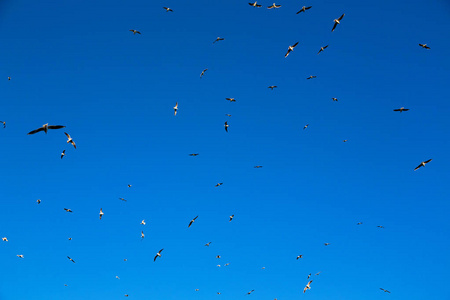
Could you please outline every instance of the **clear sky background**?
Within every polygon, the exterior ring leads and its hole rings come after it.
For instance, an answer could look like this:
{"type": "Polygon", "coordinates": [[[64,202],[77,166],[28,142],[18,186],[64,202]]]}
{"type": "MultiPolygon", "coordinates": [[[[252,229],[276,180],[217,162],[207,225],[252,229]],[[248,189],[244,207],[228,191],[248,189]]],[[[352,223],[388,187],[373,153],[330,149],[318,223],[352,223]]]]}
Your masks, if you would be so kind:
{"type": "Polygon", "coordinates": [[[280,1],[282,8],[269,10],[272,1],[261,1],[262,9],[249,6],[247,1],[159,1],[60,1],[1,0],[0,5],[0,120],[6,121],[6,129],[0,128],[0,166],[2,174],[0,194],[0,235],[10,241],[0,243],[0,300],[121,299],[128,293],[130,299],[309,299],[449,299],[450,240],[449,144],[450,4],[447,0],[415,1],[280,1]],[[44,123],[66,125],[65,129],[26,135],[44,123]],[[300,45],[285,59],[286,49],[297,41],[300,45]],[[66,143],[65,130],[77,144],[77,149],[66,143]],[[312,272],[311,290],[301,293],[312,272]],[[346,13],[333,33],[333,20],[346,13]],[[414,172],[420,162],[432,158],[430,163],[414,172]],[[411,110],[400,114],[392,110],[403,106],[411,110]],[[153,262],[154,254],[163,247],[162,257],[153,262]],[[304,4],[312,9],[295,15],[304,4]],[[430,51],[419,47],[417,43],[428,43],[430,51]],[[196,222],[188,229],[189,220],[198,215],[196,222]],[[175,117],[172,107],[178,102],[179,108],[175,117]],[[225,97],[235,97],[237,102],[229,103],[225,97]],[[204,68],[209,68],[201,80],[199,76],[204,68]],[[130,29],[140,30],[141,35],[130,33],[130,29]],[[225,120],[230,126],[227,134],[224,129],[225,120]],[[213,44],[217,36],[226,39],[213,44]],[[319,48],[330,46],[317,56],[319,48]],[[100,207],[105,215],[99,221],[100,207]],[[175,11],[165,12],[163,5],[175,11]]]}

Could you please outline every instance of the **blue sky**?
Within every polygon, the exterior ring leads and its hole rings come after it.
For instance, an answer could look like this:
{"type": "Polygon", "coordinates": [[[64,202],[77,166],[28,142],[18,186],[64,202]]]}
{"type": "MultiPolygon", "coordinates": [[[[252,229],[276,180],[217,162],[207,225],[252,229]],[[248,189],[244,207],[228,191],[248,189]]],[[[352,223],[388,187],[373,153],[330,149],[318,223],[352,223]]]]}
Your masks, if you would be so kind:
{"type": "Polygon", "coordinates": [[[281,9],[266,9],[273,1],[261,1],[262,8],[250,7],[247,1],[103,1],[7,1],[0,1],[0,96],[1,100],[0,120],[6,121],[6,129],[0,128],[2,187],[0,191],[0,235],[10,241],[0,243],[0,299],[123,299],[126,293],[130,299],[236,299],[247,297],[255,299],[450,299],[447,270],[450,266],[448,171],[449,167],[449,54],[450,3],[443,0],[399,2],[385,1],[280,1],[281,9]],[[45,123],[66,125],[65,129],[26,135],[45,123]],[[313,273],[311,290],[302,294],[309,273],[313,273]],[[65,130],[77,144],[77,149],[66,143],[65,130]],[[412,171],[420,162],[432,158],[427,167],[412,171]],[[333,33],[333,20],[346,13],[333,33]],[[309,11],[295,14],[304,5],[313,5],[309,11]],[[300,44],[285,58],[288,45],[300,44]],[[163,247],[162,257],[153,262],[154,255],[163,247]],[[402,107],[411,109],[400,114],[391,110],[402,107]],[[427,43],[432,49],[424,50],[417,43],[427,43]],[[174,117],[172,107],[178,102],[178,114],[174,117]],[[198,215],[198,220],[188,229],[189,221],[198,215]],[[319,48],[329,44],[328,48],[317,56],[319,48]],[[230,126],[227,134],[223,128],[225,120],[230,126]],[[98,216],[101,207],[105,213],[101,221],[98,216]],[[209,68],[201,80],[199,76],[204,68],[209,68]],[[133,35],[129,29],[139,30],[142,34],[133,35]],[[213,44],[217,36],[226,39],[213,44]],[[224,98],[237,98],[232,104],[224,98]],[[165,12],[163,5],[175,11],[165,12]]]}

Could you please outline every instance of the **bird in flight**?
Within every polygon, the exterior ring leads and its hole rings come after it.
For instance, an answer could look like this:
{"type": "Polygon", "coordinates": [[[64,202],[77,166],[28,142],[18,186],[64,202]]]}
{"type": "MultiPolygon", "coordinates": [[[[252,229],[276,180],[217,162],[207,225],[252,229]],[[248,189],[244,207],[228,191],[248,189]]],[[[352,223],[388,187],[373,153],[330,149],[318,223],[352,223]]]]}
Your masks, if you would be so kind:
{"type": "Polygon", "coordinates": [[[189,156],[193,156],[194,157],[199,155],[199,153],[191,153],[193,154],[189,154],[189,156]]]}
{"type": "Polygon", "coordinates": [[[43,131],[46,133],[47,133],[48,129],[56,129],[65,128],[65,126],[59,125],[49,125],[47,124],[49,123],[45,124],[41,127],[37,129],[33,130],[28,133],[28,135],[34,134],[38,132],[43,131]]]}
{"type": "Polygon", "coordinates": [[[307,278],[308,280],[311,276],[311,273],[310,272],[307,278]]]}
{"type": "Polygon", "coordinates": [[[345,140],[343,140],[344,143],[348,141],[346,138],[345,140]]]}
{"type": "Polygon", "coordinates": [[[65,211],[68,212],[72,213],[73,211],[70,209],[64,208],[65,211]]]}
{"type": "Polygon", "coordinates": [[[227,121],[225,121],[224,128],[225,126],[225,131],[228,132],[228,130],[229,124],[228,126],[227,121]]]}
{"type": "Polygon", "coordinates": [[[297,42],[293,45],[288,47],[287,53],[285,55],[285,59],[289,54],[290,52],[294,50],[294,49],[298,44],[300,42],[297,42]]]}
{"type": "Polygon", "coordinates": [[[167,10],[165,11],[168,12],[173,12],[173,10],[167,7],[163,7],[163,9],[167,10]]]}
{"type": "Polygon", "coordinates": [[[230,216],[229,217],[229,222],[231,222],[233,220],[234,216],[234,214],[230,216]]]}
{"type": "Polygon", "coordinates": [[[383,229],[385,227],[383,226],[379,225],[376,227],[383,229]]]}
{"type": "Polygon", "coordinates": [[[233,102],[236,102],[235,98],[227,98],[225,99],[231,102],[229,103],[233,102]]]}
{"type": "Polygon", "coordinates": [[[324,243],[325,246],[327,246],[331,243],[324,243]]]}
{"type": "Polygon", "coordinates": [[[247,3],[251,6],[256,7],[262,7],[262,5],[256,3],[258,2],[256,1],[253,3],[247,3]]]}
{"type": "Polygon", "coordinates": [[[325,49],[329,46],[327,45],[322,47],[321,47],[317,54],[320,54],[323,50],[324,52],[324,48],[325,49]]]}
{"type": "Polygon", "coordinates": [[[311,288],[310,285],[311,284],[313,280],[310,280],[305,287],[303,291],[303,293],[305,293],[307,289],[308,290],[311,288]]]}
{"type": "Polygon", "coordinates": [[[338,102],[338,99],[334,97],[331,99],[336,102],[338,102]]]}
{"type": "Polygon", "coordinates": [[[209,68],[207,68],[203,70],[200,75],[200,78],[202,78],[205,73],[208,69],[209,68]]]}
{"type": "Polygon", "coordinates": [[[313,7],[311,6],[308,7],[304,6],[295,14],[298,14],[302,12],[306,12],[305,11],[310,9],[311,8],[313,7]]]}
{"type": "Polygon", "coordinates": [[[141,239],[144,239],[145,237],[145,235],[143,231],[141,231],[141,239]]]}
{"type": "Polygon", "coordinates": [[[177,104],[173,107],[174,111],[174,116],[176,116],[178,108],[178,102],[175,103],[177,104]]]}
{"type": "Polygon", "coordinates": [[[214,40],[213,44],[217,42],[217,41],[221,41],[225,39],[224,38],[218,37],[217,37],[215,41],[214,40]]]}
{"type": "Polygon", "coordinates": [[[307,78],[306,79],[308,80],[316,78],[317,76],[312,75],[307,78]]]}
{"type": "Polygon", "coordinates": [[[68,133],[64,132],[67,137],[68,138],[67,143],[71,143],[74,147],[76,150],[76,145],[72,138],[71,137],[68,133]]]}
{"type": "Polygon", "coordinates": [[[127,202],[127,200],[123,198],[119,198],[119,200],[126,202],[127,202]]]}
{"type": "Polygon", "coordinates": [[[133,186],[130,184],[128,184],[127,187],[129,187],[129,188],[133,186]]]}
{"type": "Polygon", "coordinates": [[[269,9],[275,8],[279,8],[282,6],[280,5],[276,5],[274,2],[272,5],[267,7],[269,9]]]}
{"type": "Polygon", "coordinates": [[[99,217],[99,218],[101,221],[102,217],[104,214],[102,210],[102,207],[100,210],[99,217]]]}
{"type": "Polygon", "coordinates": [[[381,288],[379,289],[385,292],[390,293],[391,293],[391,292],[383,288],[381,288]]]}
{"type": "Polygon", "coordinates": [[[222,257],[219,255],[217,255],[216,258],[220,259],[222,257]]]}
{"type": "Polygon", "coordinates": [[[74,263],[76,262],[71,258],[68,256],[67,257],[68,259],[74,263]]]}
{"type": "Polygon", "coordinates": [[[303,128],[304,131],[309,125],[310,124],[306,124],[303,128]]]}
{"type": "Polygon", "coordinates": [[[161,253],[164,249],[164,248],[160,250],[159,249],[158,254],[157,252],[154,258],[154,261],[156,261],[157,257],[161,257],[161,253]]]}
{"type": "Polygon", "coordinates": [[[69,241],[73,239],[71,238],[70,236],[68,239],[69,241]]]}
{"type": "Polygon", "coordinates": [[[344,16],[346,14],[342,14],[339,18],[334,20],[334,25],[332,29],[332,33],[333,32],[338,24],[340,24],[340,22],[344,16]]]}
{"type": "Polygon", "coordinates": [[[115,278],[120,280],[119,276],[115,276],[115,278]]]}
{"type": "Polygon", "coordinates": [[[11,78],[12,77],[8,76],[8,80],[11,80],[11,78]]]}
{"type": "Polygon", "coordinates": [[[2,240],[3,241],[8,242],[8,241],[7,237],[3,237],[2,240]]]}
{"type": "Polygon", "coordinates": [[[362,225],[363,223],[364,222],[359,222],[355,225],[362,225]]]}
{"type": "Polygon", "coordinates": [[[214,186],[217,187],[218,187],[222,185],[224,183],[218,183],[214,186]]]}
{"type": "Polygon", "coordinates": [[[204,245],[205,246],[209,247],[211,243],[212,242],[209,242],[204,245]]]}
{"type": "Polygon", "coordinates": [[[230,263],[226,263],[226,264],[223,265],[226,266],[230,265],[230,263]]]}
{"type": "Polygon", "coordinates": [[[140,225],[146,225],[145,219],[141,221],[140,225]]]}
{"type": "Polygon", "coordinates": [[[250,295],[253,291],[254,293],[254,290],[250,290],[252,291],[247,292],[247,295],[250,295]]]}
{"type": "Polygon", "coordinates": [[[18,255],[17,256],[17,257],[22,258],[24,258],[24,255],[20,254],[18,255]]]}
{"type": "Polygon", "coordinates": [[[275,88],[276,88],[278,87],[273,85],[268,87],[269,88],[272,90],[275,88]]]}
{"type": "Polygon", "coordinates": [[[426,49],[430,49],[429,45],[428,47],[427,44],[421,44],[419,43],[418,45],[423,48],[426,49]]]}
{"type": "Polygon", "coordinates": [[[403,107],[402,107],[398,109],[394,109],[393,111],[398,111],[401,112],[410,110],[403,107]]]}
{"type": "Polygon", "coordinates": [[[195,291],[199,291],[199,289],[195,289],[195,291]]]}
{"type": "Polygon", "coordinates": [[[262,168],[264,166],[256,165],[258,166],[254,166],[254,168],[262,168]]]}
{"type": "Polygon", "coordinates": [[[0,123],[4,124],[3,125],[3,128],[6,128],[6,122],[4,121],[0,121],[0,123]]]}
{"type": "Polygon", "coordinates": [[[137,34],[135,33],[140,34],[142,33],[138,31],[133,29],[128,30],[134,33],[132,34],[137,34]]]}
{"type": "Polygon", "coordinates": [[[298,255],[296,259],[299,260],[297,259],[302,258],[302,255],[298,255]]]}
{"type": "Polygon", "coordinates": [[[65,155],[65,150],[63,150],[63,152],[61,154],[61,160],[65,155]]]}
{"type": "Polygon", "coordinates": [[[38,198],[36,202],[38,203],[36,204],[38,204],[42,203],[41,202],[40,198],[39,200],[38,198]]]}
{"type": "Polygon", "coordinates": [[[231,114],[225,114],[226,116],[231,117],[231,114]]]}
{"type": "Polygon", "coordinates": [[[193,224],[198,217],[197,215],[196,217],[191,220],[188,226],[188,228],[193,224]]]}
{"type": "Polygon", "coordinates": [[[414,170],[415,171],[419,169],[421,167],[423,167],[433,159],[429,159],[429,160],[421,162],[414,170]]]}
{"type": "Polygon", "coordinates": [[[320,274],[322,272],[319,272],[315,274],[316,276],[320,274]]]}

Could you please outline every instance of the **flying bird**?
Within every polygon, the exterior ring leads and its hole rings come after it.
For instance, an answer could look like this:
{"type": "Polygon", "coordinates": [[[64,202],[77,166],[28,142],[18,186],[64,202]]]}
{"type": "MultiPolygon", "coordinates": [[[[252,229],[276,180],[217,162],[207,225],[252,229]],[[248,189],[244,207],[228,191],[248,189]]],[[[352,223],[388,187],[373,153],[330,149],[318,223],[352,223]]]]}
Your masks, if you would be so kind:
{"type": "Polygon", "coordinates": [[[154,260],[155,262],[157,258],[157,257],[161,257],[161,253],[164,249],[164,248],[160,250],[159,250],[157,254],[155,255],[154,260]]]}
{"type": "Polygon", "coordinates": [[[24,255],[20,254],[21,255],[17,255],[17,257],[22,258],[24,258],[24,255]]]}
{"type": "Polygon", "coordinates": [[[235,98],[227,98],[225,99],[231,102],[229,103],[233,102],[236,102],[235,98]]]}
{"type": "Polygon", "coordinates": [[[141,240],[145,238],[145,235],[143,231],[141,231],[141,240]]]}
{"type": "Polygon", "coordinates": [[[403,107],[402,107],[398,109],[394,109],[393,111],[398,111],[401,112],[410,110],[403,107]]]}
{"type": "Polygon", "coordinates": [[[331,243],[324,243],[325,246],[327,246],[331,243]]]}
{"type": "Polygon", "coordinates": [[[310,285],[311,284],[313,280],[312,280],[308,282],[303,291],[303,293],[305,293],[307,289],[308,290],[311,288],[310,285]]]}
{"type": "Polygon", "coordinates": [[[310,272],[307,278],[308,280],[311,276],[311,273],[310,272]]]}
{"type": "Polygon", "coordinates": [[[310,124],[306,124],[303,128],[304,131],[309,125],[310,124]]]}
{"type": "Polygon", "coordinates": [[[199,289],[195,289],[195,291],[199,291],[199,289]]]}
{"type": "Polygon", "coordinates": [[[104,214],[102,210],[102,207],[100,210],[99,217],[99,218],[101,221],[102,217],[104,214]]]}
{"type": "Polygon", "coordinates": [[[73,211],[70,209],[64,208],[65,211],[68,212],[72,213],[73,211]]]}
{"type": "Polygon", "coordinates": [[[311,6],[308,7],[304,6],[295,14],[298,14],[302,12],[306,12],[305,11],[310,9],[311,8],[313,7],[311,6]]]}
{"type": "Polygon", "coordinates": [[[314,275],[318,276],[321,272],[319,272],[314,275]]]}
{"type": "Polygon", "coordinates": [[[216,258],[220,259],[222,257],[219,255],[217,255],[216,258]]]}
{"type": "Polygon", "coordinates": [[[177,104],[173,107],[174,111],[174,116],[176,116],[178,108],[178,102],[175,103],[177,104]]]}
{"type": "Polygon", "coordinates": [[[59,125],[49,125],[47,124],[49,123],[45,124],[41,127],[37,129],[33,130],[28,133],[28,135],[34,134],[38,132],[43,131],[46,133],[47,133],[48,129],[56,129],[65,128],[65,126],[59,125]]]}
{"type": "Polygon", "coordinates": [[[312,75],[307,78],[306,79],[308,80],[316,78],[317,76],[312,75]]]}
{"type": "Polygon", "coordinates": [[[338,99],[334,97],[331,99],[336,102],[338,102],[338,99]]]}
{"type": "Polygon", "coordinates": [[[258,165],[256,166],[253,167],[255,168],[262,168],[264,166],[258,165]]]}
{"type": "Polygon", "coordinates": [[[428,47],[427,44],[421,44],[419,43],[418,45],[423,48],[426,49],[430,49],[429,45],[428,47]]]}
{"type": "Polygon", "coordinates": [[[227,131],[228,133],[228,129],[229,125],[228,126],[227,121],[225,121],[224,125],[226,133],[227,131]]]}
{"type": "Polygon", "coordinates": [[[73,239],[71,238],[70,236],[68,239],[69,241],[73,239]]]}
{"type": "Polygon", "coordinates": [[[346,138],[345,140],[343,140],[344,143],[348,141],[346,138]]]}
{"type": "Polygon", "coordinates": [[[226,116],[231,117],[231,114],[225,114],[226,116]]]}
{"type": "Polygon", "coordinates": [[[71,143],[74,147],[76,150],[76,145],[72,138],[71,137],[68,133],[64,132],[67,137],[68,138],[67,143],[71,143]]]}
{"type": "Polygon", "coordinates": [[[340,22],[344,16],[346,14],[342,14],[339,18],[334,20],[334,25],[332,29],[332,33],[333,32],[338,24],[340,24],[340,22]]]}
{"type": "Polygon", "coordinates": [[[262,5],[257,4],[257,1],[253,2],[255,3],[247,3],[251,6],[256,7],[262,7],[262,5]]]}
{"type": "Polygon", "coordinates": [[[325,49],[329,46],[327,45],[325,46],[320,48],[319,52],[316,54],[320,54],[323,50],[324,52],[324,48],[325,49]]]}
{"type": "Polygon", "coordinates": [[[115,276],[115,278],[120,280],[119,276],[115,276]]]}
{"type": "Polygon", "coordinates": [[[189,154],[189,156],[193,156],[194,157],[199,155],[199,153],[191,153],[193,154],[189,154]]]}
{"type": "Polygon", "coordinates": [[[188,226],[188,228],[193,224],[198,217],[197,215],[196,217],[191,220],[188,226]]]}
{"type": "Polygon", "coordinates": [[[138,31],[133,29],[128,30],[134,33],[132,34],[137,34],[135,33],[140,34],[142,33],[138,31]]]}
{"type": "Polygon", "coordinates": [[[11,80],[11,77],[8,76],[8,80],[11,80]]]}
{"type": "Polygon", "coordinates": [[[296,259],[299,260],[297,259],[302,258],[302,255],[298,255],[296,259]]]}
{"type": "Polygon", "coordinates": [[[61,160],[65,155],[65,150],[63,150],[63,152],[61,154],[61,160]]]}
{"type": "Polygon", "coordinates": [[[129,187],[129,188],[133,186],[130,184],[128,184],[127,187],[129,187]]]}
{"type": "Polygon", "coordinates": [[[123,198],[119,198],[119,200],[126,202],[127,202],[127,200],[123,198]]]}
{"type": "Polygon", "coordinates": [[[276,5],[274,2],[272,5],[267,7],[269,9],[275,8],[279,8],[282,6],[280,5],[276,5]]]}
{"type": "Polygon", "coordinates": [[[68,256],[67,257],[68,259],[74,263],[76,262],[71,258],[68,256]]]}
{"type": "Polygon", "coordinates": [[[383,226],[379,225],[376,227],[383,229],[385,227],[383,226]]]}
{"type": "Polygon", "coordinates": [[[269,88],[272,90],[275,88],[276,88],[278,87],[273,85],[268,87],[269,88]]]}
{"type": "Polygon", "coordinates": [[[173,10],[167,7],[163,7],[163,9],[167,10],[165,11],[168,12],[173,12],[173,10]]]}
{"type": "Polygon", "coordinates": [[[415,171],[419,169],[421,167],[423,167],[433,159],[429,159],[429,160],[421,162],[414,170],[415,171]]]}
{"type": "Polygon", "coordinates": [[[220,264],[216,265],[216,266],[220,268],[222,266],[220,264]]]}
{"type": "Polygon", "coordinates": [[[3,125],[3,128],[6,128],[6,122],[4,121],[0,121],[0,123],[4,124],[3,125]]]}
{"type": "Polygon", "coordinates": [[[287,53],[285,55],[285,59],[289,54],[290,52],[294,50],[294,49],[298,44],[300,42],[297,42],[293,45],[288,47],[287,53]]]}
{"type": "Polygon", "coordinates": [[[214,40],[213,44],[217,42],[217,41],[221,41],[225,39],[224,38],[218,37],[217,37],[215,41],[214,40]]]}
{"type": "Polygon", "coordinates": [[[36,204],[38,204],[42,203],[41,202],[40,198],[39,200],[38,198],[36,202],[38,203],[36,204]]]}
{"type": "Polygon", "coordinates": [[[379,289],[385,292],[390,293],[391,293],[391,292],[383,288],[381,288],[379,289]]]}
{"type": "Polygon", "coordinates": [[[247,292],[247,295],[250,295],[253,291],[254,293],[254,290],[250,290],[252,291],[247,292]]]}
{"type": "Polygon", "coordinates": [[[230,265],[230,263],[226,263],[226,264],[223,265],[226,266],[230,265]]]}
{"type": "Polygon", "coordinates": [[[141,221],[140,225],[146,225],[145,219],[141,221]]]}
{"type": "Polygon", "coordinates": [[[209,247],[211,243],[212,242],[209,242],[204,245],[205,246],[209,247]]]}
{"type": "Polygon", "coordinates": [[[208,69],[209,68],[207,68],[203,70],[200,75],[200,78],[202,78],[205,73],[208,69]]]}
{"type": "Polygon", "coordinates": [[[234,214],[230,216],[229,217],[229,222],[231,222],[233,220],[234,216],[234,214]]]}
{"type": "Polygon", "coordinates": [[[362,225],[363,223],[364,222],[359,222],[355,225],[362,225]]]}
{"type": "Polygon", "coordinates": [[[8,241],[7,237],[3,237],[2,240],[3,241],[8,242],[8,241]]]}

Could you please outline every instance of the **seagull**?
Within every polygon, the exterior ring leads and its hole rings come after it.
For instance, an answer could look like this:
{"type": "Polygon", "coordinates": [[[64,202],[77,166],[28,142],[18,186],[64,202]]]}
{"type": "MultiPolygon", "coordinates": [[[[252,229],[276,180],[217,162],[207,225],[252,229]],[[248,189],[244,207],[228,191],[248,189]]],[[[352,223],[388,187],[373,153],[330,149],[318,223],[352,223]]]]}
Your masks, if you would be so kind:
{"type": "Polygon", "coordinates": [[[254,293],[254,290],[250,290],[252,291],[247,292],[247,295],[250,295],[253,291],[254,293]]]}
{"type": "Polygon", "coordinates": [[[161,257],[161,254],[160,254],[164,249],[164,248],[160,250],[159,250],[157,254],[155,255],[154,260],[155,262],[157,258],[157,257],[161,257]]]}
{"type": "Polygon", "coordinates": [[[48,122],[41,127],[37,129],[33,130],[28,133],[28,135],[34,134],[38,132],[43,131],[46,133],[47,133],[48,129],[56,129],[65,128],[65,126],[59,125],[48,125],[48,122]]]}
{"type": "Polygon", "coordinates": [[[276,88],[278,87],[273,85],[268,87],[269,88],[272,90],[275,88],[276,88]]]}
{"type": "Polygon", "coordinates": [[[418,45],[423,48],[426,49],[430,49],[429,45],[428,47],[427,44],[421,44],[419,43],[418,45]]]}
{"type": "Polygon", "coordinates": [[[128,30],[134,33],[132,34],[136,34],[136,33],[140,34],[142,33],[138,31],[133,29],[128,30]]]}
{"type": "Polygon", "coordinates": [[[193,224],[198,217],[197,215],[196,217],[191,220],[188,226],[188,228],[193,224]]]}
{"type": "Polygon", "coordinates": [[[310,124],[306,124],[303,128],[304,131],[309,125],[310,124]]]}
{"type": "Polygon", "coordinates": [[[215,266],[220,267],[222,266],[219,264],[215,266]]]}
{"type": "Polygon", "coordinates": [[[228,129],[229,125],[228,126],[227,121],[225,121],[224,125],[226,133],[227,131],[228,133],[228,129]]]}
{"type": "Polygon", "coordinates": [[[234,216],[234,214],[230,216],[229,217],[229,222],[231,222],[233,220],[234,216]]]}
{"type": "Polygon", "coordinates": [[[202,78],[202,77],[208,69],[209,68],[207,68],[203,70],[200,75],[200,78],[202,78]]]}
{"type": "Polygon", "coordinates": [[[127,202],[127,200],[123,198],[119,198],[119,200],[126,202],[127,202]]]}
{"type": "Polygon", "coordinates": [[[332,33],[333,32],[338,24],[340,24],[340,22],[344,16],[346,14],[342,14],[339,18],[334,20],[334,25],[332,29],[332,33]]]}
{"type": "Polygon", "coordinates": [[[299,260],[297,259],[302,258],[302,255],[298,255],[296,259],[299,260]]]}
{"type": "Polygon", "coordinates": [[[100,210],[99,217],[100,220],[103,218],[101,217],[105,214],[102,212],[102,207],[100,210]]]}
{"type": "Polygon", "coordinates": [[[338,102],[338,99],[334,97],[331,99],[336,102],[338,102]]]}
{"type": "Polygon", "coordinates": [[[231,117],[231,114],[225,114],[226,116],[231,117]]]}
{"type": "Polygon", "coordinates": [[[4,121],[0,121],[0,123],[4,124],[3,125],[3,128],[6,128],[6,122],[4,121]]]}
{"type": "Polygon", "coordinates": [[[143,231],[141,231],[141,239],[144,239],[145,237],[145,235],[143,231]]]}
{"type": "Polygon", "coordinates": [[[175,103],[177,104],[173,107],[174,111],[174,116],[176,116],[178,108],[178,102],[175,103]]]}
{"type": "Polygon", "coordinates": [[[74,263],[76,262],[71,258],[68,256],[67,257],[68,259],[74,263]]]}
{"type": "Polygon", "coordinates": [[[216,293],[219,295],[222,293],[218,292],[216,293]]]}
{"type": "Polygon", "coordinates": [[[214,186],[216,187],[220,186],[224,183],[218,183],[214,186]]]}
{"type": "Polygon", "coordinates": [[[376,227],[383,229],[385,227],[380,225],[376,227]]]}
{"type": "Polygon", "coordinates": [[[285,55],[285,59],[289,54],[290,52],[294,50],[294,49],[298,44],[300,42],[297,42],[293,45],[288,47],[288,50],[286,54],[285,55]]]}
{"type": "Polygon", "coordinates": [[[128,184],[127,187],[129,187],[129,188],[133,186],[130,184],[128,184]]]}
{"type": "Polygon", "coordinates": [[[343,142],[347,142],[349,140],[346,139],[344,140],[343,141],[343,142]]]}
{"type": "Polygon", "coordinates": [[[40,198],[39,200],[38,198],[36,202],[38,203],[36,204],[38,204],[42,203],[41,202],[40,198]]]}
{"type": "Polygon", "coordinates": [[[222,257],[219,255],[217,255],[216,258],[220,259],[222,257]]]}
{"type": "Polygon", "coordinates": [[[2,240],[3,241],[8,242],[8,241],[7,237],[3,237],[2,240]]]}
{"type": "Polygon", "coordinates": [[[268,9],[277,8],[281,7],[281,5],[276,5],[274,2],[272,5],[267,7],[268,9]]]}
{"type": "Polygon", "coordinates": [[[235,98],[227,98],[225,99],[231,102],[229,103],[233,102],[236,102],[235,98]]]}
{"type": "Polygon", "coordinates": [[[311,273],[310,272],[307,278],[308,280],[311,276],[311,273]]]}
{"type": "Polygon", "coordinates": [[[205,246],[209,247],[211,243],[212,242],[209,242],[204,245],[205,246]]]}
{"type": "Polygon", "coordinates": [[[385,292],[390,293],[391,293],[391,292],[383,288],[381,288],[379,289],[385,292]]]}
{"type": "Polygon", "coordinates": [[[61,160],[65,155],[65,150],[63,150],[63,152],[61,154],[61,160]]]}
{"type": "Polygon", "coordinates": [[[304,6],[295,14],[298,14],[302,12],[306,12],[305,11],[310,9],[311,8],[313,7],[311,6],[308,7],[304,6]]]}
{"type": "Polygon", "coordinates": [[[310,285],[311,284],[313,280],[312,280],[308,282],[303,291],[303,293],[305,293],[307,289],[308,290],[311,288],[310,285]]]}
{"type": "Polygon", "coordinates": [[[173,10],[167,7],[163,7],[163,9],[167,10],[165,11],[168,12],[173,12],[173,10]]]}
{"type": "Polygon", "coordinates": [[[362,225],[363,223],[364,222],[359,222],[355,225],[362,225]]]}
{"type": "Polygon", "coordinates": [[[20,254],[21,255],[17,255],[17,257],[22,258],[24,258],[24,255],[20,254]]]}
{"type": "Polygon", "coordinates": [[[258,166],[254,166],[254,168],[262,168],[264,166],[256,165],[258,166]]]}
{"type": "Polygon", "coordinates": [[[191,153],[193,154],[189,154],[189,156],[193,156],[194,157],[199,155],[199,153],[191,153]]]}
{"type": "Polygon", "coordinates": [[[68,133],[64,132],[67,137],[68,138],[67,143],[71,143],[74,147],[76,150],[76,145],[75,143],[68,133]]]}
{"type": "Polygon", "coordinates": [[[146,225],[145,219],[141,221],[140,225],[146,225]]]}
{"type": "Polygon", "coordinates": [[[73,239],[71,238],[70,236],[68,239],[69,241],[73,239]]]}
{"type": "Polygon", "coordinates": [[[8,80],[11,80],[11,77],[8,76],[8,80]]]}
{"type": "Polygon", "coordinates": [[[429,159],[429,160],[421,162],[420,165],[419,165],[413,170],[415,171],[421,167],[423,167],[433,159],[429,159]]]}
{"type": "Polygon", "coordinates": [[[306,77],[307,80],[316,78],[317,76],[312,75],[310,76],[307,78],[306,77]]]}
{"type": "Polygon", "coordinates": [[[215,41],[214,40],[213,44],[217,42],[217,41],[221,41],[225,39],[224,38],[218,37],[217,37],[215,41]]]}
{"type": "Polygon", "coordinates": [[[406,111],[410,110],[403,107],[402,107],[398,109],[394,109],[393,111],[401,111],[399,112],[406,111]]]}
{"type": "Polygon", "coordinates": [[[120,280],[119,276],[115,276],[115,278],[120,280]]]}
{"type": "Polygon", "coordinates": [[[257,4],[257,1],[253,2],[255,3],[247,3],[251,6],[256,7],[262,7],[262,5],[257,4]]]}
{"type": "Polygon", "coordinates": [[[325,246],[327,246],[331,243],[324,243],[325,246]]]}
{"type": "Polygon", "coordinates": [[[325,49],[329,46],[327,45],[325,46],[320,48],[319,52],[316,54],[322,53],[320,52],[324,51],[324,49],[325,49]]]}
{"type": "Polygon", "coordinates": [[[72,213],[73,211],[70,209],[64,208],[65,211],[68,212],[72,213]]]}

